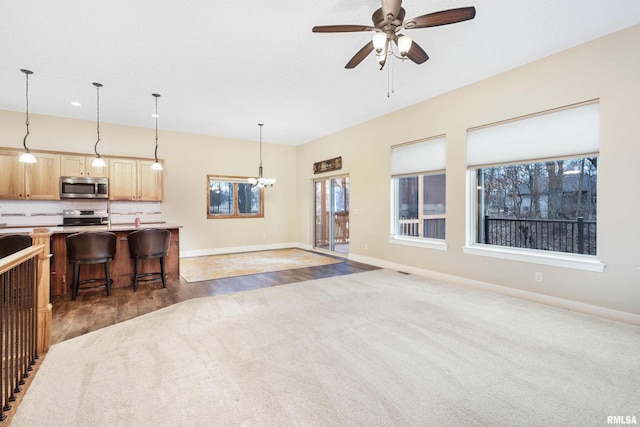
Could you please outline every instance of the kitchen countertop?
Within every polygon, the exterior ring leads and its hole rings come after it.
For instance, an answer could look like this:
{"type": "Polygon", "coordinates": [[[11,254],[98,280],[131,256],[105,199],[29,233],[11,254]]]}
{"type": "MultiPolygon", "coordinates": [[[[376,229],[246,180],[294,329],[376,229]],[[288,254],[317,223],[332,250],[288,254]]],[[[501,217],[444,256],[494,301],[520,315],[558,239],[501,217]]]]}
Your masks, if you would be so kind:
{"type": "Polygon", "coordinates": [[[137,228],[134,223],[124,224],[113,224],[110,226],[105,225],[85,226],[52,226],[30,227],[0,227],[0,234],[27,234],[32,232],[36,228],[42,228],[47,229],[53,234],[67,234],[88,231],[131,231],[148,228],[172,229],[181,228],[183,226],[172,223],[159,223],[143,223],[137,228]]]}

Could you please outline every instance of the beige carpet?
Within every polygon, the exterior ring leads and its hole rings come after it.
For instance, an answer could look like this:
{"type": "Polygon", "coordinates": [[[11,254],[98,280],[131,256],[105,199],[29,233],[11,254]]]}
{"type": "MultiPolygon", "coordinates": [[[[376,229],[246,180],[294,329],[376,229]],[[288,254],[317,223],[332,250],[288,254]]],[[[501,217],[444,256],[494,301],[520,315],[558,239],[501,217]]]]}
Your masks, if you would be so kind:
{"type": "Polygon", "coordinates": [[[342,260],[299,249],[281,249],[275,250],[250,252],[185,258],[180,258],[180,275],[188,282],[194,282],[238,276],[286,270],[290,269],[325,265],[345,262],[342,260]]]}
{"type": "Polygon", "coordinates": [[[191,300],[52,346],[13,420],[12,426],[482,426],[606,426],[608,416],[640,416],[640,327],[614,322],[473,289],[446,286],[386,270],[379,270],[231,294],[191,300]]]}

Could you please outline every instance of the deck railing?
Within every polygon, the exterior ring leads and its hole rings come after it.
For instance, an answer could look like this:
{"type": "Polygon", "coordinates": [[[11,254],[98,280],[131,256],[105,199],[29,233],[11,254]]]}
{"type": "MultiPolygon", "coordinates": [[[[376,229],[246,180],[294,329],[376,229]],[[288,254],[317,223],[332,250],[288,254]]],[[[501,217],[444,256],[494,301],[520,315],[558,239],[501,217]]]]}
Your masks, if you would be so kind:
{"type": "Polygon", "coordinates": [[[33,369],[39,354],[45,353],[49,348],[51,329],[51,305],[49,301],[49,239],[50,233],[46,230],[39,230],[31,234],[33,245],[7,257],[0,259],[0,300],[2,304],[0,310],[0,351],[1,363],[0,386],[1,406],[0,421],[6,418],[5,412],[11,410],[12,404],[33,369]]]}
{"type": "Polygon", "coordinates": [[[433,215],[429,217],[421,219],[417,218],[403,218],[399,219],[398,234],[402,236],[422,237],[436,239],[445,239],[445,224],[446,224],[444,215],[433,215]]]}
{"type": "Polygon", "coordinates": [[[528,248],[562,252],[593,255],[597,255],[597,221],[587,221],[580,217],[575,220],[516,219],[494,218],[484,216],[484,243],[488,244],[512,247],[528,248]]]}

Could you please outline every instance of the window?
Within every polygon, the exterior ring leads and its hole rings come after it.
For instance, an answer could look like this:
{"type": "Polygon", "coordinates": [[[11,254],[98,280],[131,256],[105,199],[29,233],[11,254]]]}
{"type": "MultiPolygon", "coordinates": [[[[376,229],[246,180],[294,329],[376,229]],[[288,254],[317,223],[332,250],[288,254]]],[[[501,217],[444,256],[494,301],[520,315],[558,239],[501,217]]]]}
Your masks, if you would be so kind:
{"type": "Polygon", "coordinates": [[[255,218],[264,216],[264,207],[263,203],[264,195],[264,189],[253,186],[247,182],[247,178],[243,177],[231,177],[207,175],[207,218],[211,219],[220,218],[255,218]]]}
{"type": "Polygon", "coordinates": [[[524,163],[481,168],[477,168],[478,193],[478,222],[476,242],[485,244],[591,255],[597,255],[596,227],[597,209],[597,168],[598,156],[530,163],[524,163]]]}
{"type": "Polygon", "coordinates": [[[471,217],[470,243],[522,249],[570,254],[597,255],[597,181],[599,142],[599,103],[588,103],[543,114],[469,131],[467,142],[467,160],[471,181],[470,207],[473,211],[471,217]]]}
{"type": "MultiPolygon", "coordinates": [[[[446,209],[446,177],[444,172],[445,164],[445,137],[439,137],[418,142],[392,147],[391,156],[392,186],[392,212],[391,239],[392,243],[413,242],[420,242],[424,243],[430,240],[445,240],[446,209]]],[[[435,246],[426,244],[420,246],[443,248],[442,243],[435,242],[435,246]]]]}

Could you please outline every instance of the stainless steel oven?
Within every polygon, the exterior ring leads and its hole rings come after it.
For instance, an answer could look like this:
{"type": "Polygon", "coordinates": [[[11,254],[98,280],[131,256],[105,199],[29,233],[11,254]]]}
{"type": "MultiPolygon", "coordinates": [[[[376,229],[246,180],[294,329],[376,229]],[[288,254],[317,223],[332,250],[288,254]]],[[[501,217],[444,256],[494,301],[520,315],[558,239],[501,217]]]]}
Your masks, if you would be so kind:
{"type": "Polygon", "coordinates": [[[102,225],[107,225],[109,222],[109,213],[105,210],[80,210],[75,209],[71,210],[63,210],[63,226],[79,226],[102,225]]]}

